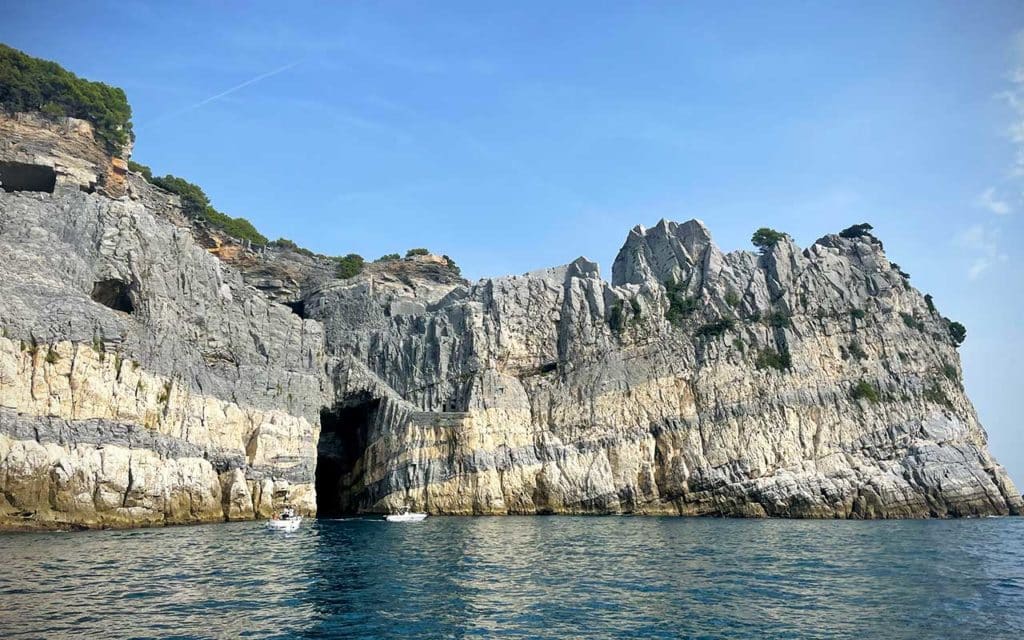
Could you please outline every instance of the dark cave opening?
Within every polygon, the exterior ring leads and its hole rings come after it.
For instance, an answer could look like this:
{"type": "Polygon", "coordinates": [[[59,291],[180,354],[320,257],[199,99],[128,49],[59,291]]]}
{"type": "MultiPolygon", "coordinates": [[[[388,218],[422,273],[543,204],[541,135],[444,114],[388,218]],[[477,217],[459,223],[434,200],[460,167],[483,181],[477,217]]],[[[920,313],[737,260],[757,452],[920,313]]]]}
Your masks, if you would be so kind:
{"type": "Polygon", "coordinates": [[[49,166],[7,161],[2,161],[0,165],[0,184],[5,192],[24,191],[29,191],[53,193],[56,182],[56,174],[53,167],[49,166]]]}
{"type": "Polygon", "coordinates": [[[134,312],[135,308],[130,295],[130,287],[129,283],[116,279],[108,279],[94,283],[91,297],[94,301],[112,309],[130,314],[134,312]]]}
{"type": "Polygon", "coordinates": [[[284,304],[292,310],[298,316],[303,319],[308,319],[308,315],[306,314],[305,305],[304,301],[299,300],[292,302],[285,302],[284,304]]]}
{"type": "Polygon", "coordinates": [[[380,405],[379,398],[359,397],[349,402],[321,409],[321,430],[318,445],[315,485],[318,518],[330,518],[357,513],[364,493],[362,459],[367,446],[370,429],[380,405]]]}

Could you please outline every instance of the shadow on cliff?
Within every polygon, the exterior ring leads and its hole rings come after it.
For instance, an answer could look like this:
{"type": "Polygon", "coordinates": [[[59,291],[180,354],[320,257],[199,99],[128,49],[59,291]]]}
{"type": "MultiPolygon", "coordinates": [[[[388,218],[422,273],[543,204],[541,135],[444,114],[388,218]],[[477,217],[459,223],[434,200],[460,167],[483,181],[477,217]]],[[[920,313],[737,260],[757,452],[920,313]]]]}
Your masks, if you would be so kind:
{"type": "Polygon", "coordinates": [[[363,477],[364,455],[368,441],[369,432],[380,406],[380,399],[359,394],[333,406],[321,410],[321,430],[318,446],[316,476],[317,513],[319,518],[333,518],[344,515],[357,513],[360,500],[365,488],[363,477]]]}

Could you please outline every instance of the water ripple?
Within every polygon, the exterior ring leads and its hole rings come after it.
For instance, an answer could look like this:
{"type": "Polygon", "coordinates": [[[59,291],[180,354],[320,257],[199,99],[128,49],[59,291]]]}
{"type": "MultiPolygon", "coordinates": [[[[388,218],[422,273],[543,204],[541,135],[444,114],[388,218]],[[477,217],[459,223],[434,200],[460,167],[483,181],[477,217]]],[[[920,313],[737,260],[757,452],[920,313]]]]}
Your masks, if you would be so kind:
{"type": "Polygon", "coordinates": [[[1024,638],[1024,519],[867,522],[635,518],[509,517],[505,518],[431,518],[416,525],[391,525],[364,519],[312,522],[294,534],[271,533],[255,523],[129,531],[0,535],[0,638],[224,638],[508,637],[513,638],[717,638],[928,638],[1024,638]]]}

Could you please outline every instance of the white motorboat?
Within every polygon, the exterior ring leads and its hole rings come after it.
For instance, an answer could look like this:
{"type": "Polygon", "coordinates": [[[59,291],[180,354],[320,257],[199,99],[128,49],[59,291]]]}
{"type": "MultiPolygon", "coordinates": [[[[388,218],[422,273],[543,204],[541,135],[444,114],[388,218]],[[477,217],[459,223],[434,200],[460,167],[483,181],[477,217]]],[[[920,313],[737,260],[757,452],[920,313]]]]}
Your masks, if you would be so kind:
{"type": "Polygon", "coordinates": [[[302,517],[298,515],[290,508],[285,508],[279,515],[279,516],[267,521],[266,527],[272,530],[289,532],[296,531],[302,523],[302,517]]]}
{"type": "Polygon", "coordinates": [[[398,514],[389,514],[385,516],[385,520],[389,522],[418,522],[423,520],[427,517],[426,513],[411,512],[410,506],[406,505],[398,514]]]}

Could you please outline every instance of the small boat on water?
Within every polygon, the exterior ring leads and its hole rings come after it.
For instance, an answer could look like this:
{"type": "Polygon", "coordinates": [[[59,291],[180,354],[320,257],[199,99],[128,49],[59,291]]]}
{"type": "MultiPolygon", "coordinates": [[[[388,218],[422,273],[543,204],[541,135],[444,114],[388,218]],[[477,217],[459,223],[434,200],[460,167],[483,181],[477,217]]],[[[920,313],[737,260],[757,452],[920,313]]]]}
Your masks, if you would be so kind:
{"type": "Polygon", "coordinates": [[[279,531],[284,531],[289,532],[296,531],[302,523],[302,517],[296,514],[294,510],[290,508],[285,508],[278,516],[268,521],[266,525],[268,529],[279,531]]]}
{"type": "Polygon", "coordinates": [[[385,520],[389,522],[418,522],[423,520],[427,517],[426,513],[411,512],[410,506],[406,505],[398,514],[389,514],[385,516],[385,520]]]}

